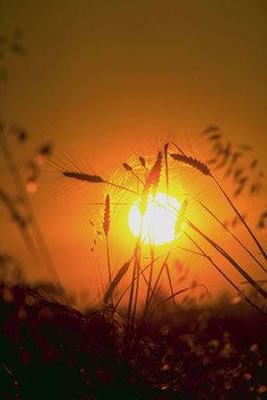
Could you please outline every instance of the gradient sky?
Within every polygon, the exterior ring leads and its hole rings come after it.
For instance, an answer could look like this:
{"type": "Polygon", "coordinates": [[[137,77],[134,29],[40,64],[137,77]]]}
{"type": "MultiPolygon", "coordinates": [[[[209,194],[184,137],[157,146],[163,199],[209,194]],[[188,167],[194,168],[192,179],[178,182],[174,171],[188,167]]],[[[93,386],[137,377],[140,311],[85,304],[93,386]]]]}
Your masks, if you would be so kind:
{"type": "MultiPolygon", "coordinates": [[[[24,0],[0,0],[0,33],[9,34],[17,27],[23,30],[27,54],[20,59],[13,57],[8,60],[9,79],[0,96],[1,113],[7,122],[15,121],[28,129],[34,141],[52,140],[58,148],[91,160],[89,164],[102,173],[109,173],[137,149],[154,150],[167,137],[172,137],[198,152],[199,132],[211,122],[219,125],[227,137],[238,144],[247,143],[254,146],[257,154],[264,163],[267,134],[267,51],[267,2],[263,0],[111,0],[24,0]]],[[[41,201],[42,208],[52,197],[41,201]]]]}

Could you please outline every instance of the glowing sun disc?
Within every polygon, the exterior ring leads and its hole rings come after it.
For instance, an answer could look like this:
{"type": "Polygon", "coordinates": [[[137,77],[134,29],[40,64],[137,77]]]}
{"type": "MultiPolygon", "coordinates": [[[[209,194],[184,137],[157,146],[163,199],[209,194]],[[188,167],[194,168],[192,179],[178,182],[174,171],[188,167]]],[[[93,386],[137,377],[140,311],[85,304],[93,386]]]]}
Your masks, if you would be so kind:
{"type": "Polygon", "coordinates": [[[133,235],[137,237],[141,234],[141,240],[146,244],[160,245],[171,242],[175,239],[175,228],[177,216],[181,207],[180,202],[175,198],[164,193],[157,193],[155,196],[149,195],[147,203],[147,208],[143,218],[140,212],[139,206],[141,199],[135,201],[130,210],[128,218],[129,227],[133,235]]]}

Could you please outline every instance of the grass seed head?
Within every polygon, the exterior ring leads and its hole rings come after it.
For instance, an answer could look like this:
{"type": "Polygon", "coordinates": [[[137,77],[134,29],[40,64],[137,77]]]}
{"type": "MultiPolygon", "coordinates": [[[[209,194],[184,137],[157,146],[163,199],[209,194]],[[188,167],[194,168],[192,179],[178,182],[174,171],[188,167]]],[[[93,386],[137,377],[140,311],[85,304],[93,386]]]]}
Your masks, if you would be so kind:
{"type": "Polygon", "coordinates": [[[123,277],[127,272],[130,266],[131,261],[129,261],[122,265],[122,266],[119,270],[114,278],[109,285],[107,290],[104,296],[104,303],[107,304],[108,300],[111,298],[113,293],[115,289],[118,285],[123,277]]]}
{"type": "Polygon", "coordinates": [[[203,174],[209,176],[211,176],[211,174],[210,170],[207,165],[202,162],[201,161],[189,156],[185,155],[186,154],[173,153],[169,155],[175,160],[179,162],[182,162],[196,169],[203,174]]]}
{"type": "Polygon", "coordinates": [[[91,175],[84,173],[75,172],[67,171],[63,171],[62,174],[63,175],[66,177],[72,178],[74,179],[83,181],[91,183],[105,183],[105,180],[99,176],[97,175],[91,175]]]}

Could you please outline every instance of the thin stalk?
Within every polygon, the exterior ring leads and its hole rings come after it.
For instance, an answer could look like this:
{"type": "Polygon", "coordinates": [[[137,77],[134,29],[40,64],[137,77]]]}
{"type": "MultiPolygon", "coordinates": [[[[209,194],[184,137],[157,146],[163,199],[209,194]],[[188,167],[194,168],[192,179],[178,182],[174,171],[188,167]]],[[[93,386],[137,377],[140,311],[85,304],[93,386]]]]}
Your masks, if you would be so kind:
{"type": "Polygon", "coordinates": [[[109,283],[110,284],[112,280],[111,267],[110,256],[109,241],[107,236],[106,239],[106,249],[107,265],[108,269],[109,283]]]}
{"type": "Polygon", "coordinates": [[[190,221],[188,219],[186,220],[189,226],[202,237],[214,248],[229,261],[238,272],[256,289],[258,293],[260,293],[265,299],[267,298],[267,294],[264,290],[264,289],[260,287],[254,279],[252,279],[248,273],[232,258],[228,252],[227,252],[221,247],[206,235],[190,221]]]}
{"type": "Polygon", "coordinates": [[[166,143],[164,147],[164,153],[165,167],[166,183],[166,191],[168,197],[169,189],[169,177],[168,160],[168,149],[169,143],[166,143]]]}
{"type": "MultiPolygon", "coordinates": [[[[144,274],[145,271],[150,267],[151,263],[150,262],[147,266],[142,269],[140,267],[140,271],[138,275],[136,277],[135,275],[135,280],[142,275],[144,279],[147,286],[148,286],[148,282],[144,274]]],[[[129,289],[131,286],[131,284],[129,284],[123,292],[119,299],[115,305],[115,309],[117,308],[122,300],[126,293],[129,289]]],[[[159,258],[158,256],[155,260],[155,263],[159,258]]]]}
{"type": "Polygon", "coordinates": [[[150,298],[150,297],[152,293],[152,288],[153,272],[155,260],[154,257],[154,251],[153,244],[150,249],[150,256],[151,262],[149,274],[148,285],[147,290],[145,303],[144,310],[144,315],[146,315],[149,306],[150,298]]]}
{"type": "Polygon", "coordinates": [[[138,195],[138,194],[139,193],[134,190],[128,188],[124,186],[114,183],[109,181],[103,180],[103,182],[114,187],[128,192],[133,194],[138,195]]]}
{"type": "Polygon", "coordinates": [[[130,345],[130,341],[132,329],[132,310],[134,294],[135,287],[136,271],[136,263],[134,263],[132,274],[131,284],[130,289],[130,293],[128,306],[127,315],[127,320],[126,333],[125,342],[126,348],[130,345]]]}
{"type": "Polygon", "coordinates": [[[130,337],[131,335],[131,331],[132,325],[131,327],[132,319],[132,312],[133,304],[135,289],[135,283],[137,275],[137,259],[136,254],[138,251],[140,244],[140,237],[138,237],[138,238],[134,252],[134,256],[135,260],[132,272],[132,276],[130,286],[130,292],[128,304],[127,315],[126,339],[126,346],[128,346],[130,337]]]}
{"type": "MultiPolygon", "coordinates": [[[[110,285],[112,280],[111,267],[110,255],[109,242],[108,235],[106,235],[106,241],[105,239],[106,245],[106,250],[107,264],[109,280],[109,283],[110,285]]],[[[113,305],[113,298],[111,295],[111,302],[113,305]]]]}
{"type": "Polygon", "coordinates": [[[137,306],[138,300],[139,291],[140,275],[140,262],[141,244],[140,247],[136,252],[135,256],[136,270],[136,278],[135,276],[136,282],[135,293],[133,310],[132,317],[132,322],[134,323],[136,315],[137,306]]]}
{"type": "Polygon", "coordinates": [[[205,289],[208,294],[208,290],[205,285],[201,284],[198,284],[185,288],[179,290],[172,295],[166,298],[161,302],[164,303],[168,301],[173,299],[174,298],[178,295],[183,293],[189,290],[191,290],[198,287],[202,287],[205,288],[205,289]]]}
{"type": "Polygon", "coordinates": [[[238,293],[245,301],[258,311],[266,316],[267,314],[260,308],[250,300],[248,296],[240,290],[240,289],[221,269],[213,260],[194,240],[190,235],[185,232],[184,231],[185,234],[189,239],[197,248],[200,251],[202,256],[208,260],[215,268],[224,278],[238,293]]]}
{"type": "MultiPolygon", "coordinates": [[[[140,229],[139,227],[139,233],[136,245],[135,251],[134,272],[135,272],[134,281],[136,280],[136,284],[134,289],[133,300],[132,298],[133,304],[133,313],[132,317],[133,323],[135,318],[137,306],[139,287],[139,282],[140,284],[139,275],[140,269],[141,249],[141,240],[143,228],[143,216],[141,219],[140,229]]],[[[146,277],[143,274],[144,278],[146,277]]],[[[129,325],[129,320],[128,323],[129,325]]]]}
{"type": "Polygon", "coordinates": [[[145,184],[143,180],[132,170],[130,172],[137,180],[137,182],[142,184],[143,187],[145,184]]]}
{"type": "Polygon", "coordinates": [[[175,306],[175,298],[172,284],[171,277],[168,264],[166,262],[165,266],[167,274],[169,284],[172,297],[173,303],[175,306]]]}
{"type": "Polygon", "coordinates": [[[147,308],[146,306],[144,312],[143,321],[144,321],[149,310],[149,308],[153,300],[153,298],[155,295],[156,290],[160,280],[162,274],[167,265],[167,262],[171,252],[171,250],[170,249],[166,256],[164,261],[163,262],[159,272],[157,278],[151,291],[151,294],[148,300],[147,308]]]}
{"type": "Polygon", "coordinates": [[[253,259],[260,267],[264,272],[267,272],[267,271],[261,263],[247,247],[239,240],[237,236],[228,229],[218,218],[204,203],[197,199],[191,196],[194,200],[198,203],[215,219],[239,244],[253,259]]]}
{"type": "Polygon", "coordinates": [[[222,193],[229,203],[234,210],[245,227],[251,236],[254,240],[260,251],[264,257],[265,260],[267,260],[267,255],[264,250],[260,243],[252,231],[249,227],[245,220],[240,213],[231,200],[227,194],[219,183],[214,176],[211,175],[211,176],[219,188],[222,193]]]}
{"type": "Polygon", "coordinates": [[[15,390],[16,396],[16,400],[22,400],[21,387],[17,376],[15,376],[14,372],[4,363],[2,363],[2,367],[7,373],[11,379],[12,381],[13,386],[15,390]]]}

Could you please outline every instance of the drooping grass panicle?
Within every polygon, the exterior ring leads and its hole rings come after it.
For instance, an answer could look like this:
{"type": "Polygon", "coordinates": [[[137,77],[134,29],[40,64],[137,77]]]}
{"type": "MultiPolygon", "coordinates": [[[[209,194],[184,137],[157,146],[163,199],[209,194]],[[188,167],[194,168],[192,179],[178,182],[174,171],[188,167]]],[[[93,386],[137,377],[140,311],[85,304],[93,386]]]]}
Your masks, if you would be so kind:
{"type": "Polygon", "coordinates": [[[186,164],[196,169],[203,174],[209,176],[211,176],[211,174],[210,170],[207,165],[202,162],[201,161],[190,156],[184,155],[186,154],[173,153],[169,155],[175,160],[186,164]]]}
{"type": "Polygon", "coordinates": [[[210,125],[202,131],[202,135],[206,135],[212,133],[217,132],[219,131],[219,127],[216,125],[212,125],[214,124],[210,125]]]}
{"type": "Polygon", "coordinates": [[[109,300],[112,296],[114,291],[122,279],[123,277],[127,272],[130,266],[131,262],[131,260],[130,260],[125,263],[122,266],[117,273],[114,278],[110,283],[107,290],[106,291],[104,297],[104,303],[107,304],[109,300]]]}

